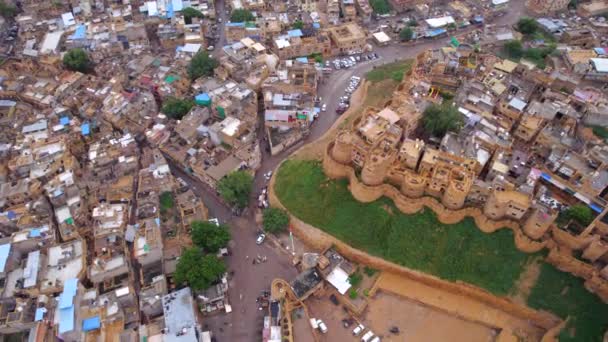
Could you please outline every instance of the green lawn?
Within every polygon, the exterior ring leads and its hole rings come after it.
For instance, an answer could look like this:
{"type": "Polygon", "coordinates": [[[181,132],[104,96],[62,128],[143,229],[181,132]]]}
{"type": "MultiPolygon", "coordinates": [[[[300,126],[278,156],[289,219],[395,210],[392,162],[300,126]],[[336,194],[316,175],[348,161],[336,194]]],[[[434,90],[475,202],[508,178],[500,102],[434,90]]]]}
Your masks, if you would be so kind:
{"type": "Polygon", "coordinates": [[[426,272],[450,281],[459,280],[479,286],[499,295],[505,295],[509,293],[527,261],[531,256],[517,250],[514,245],[512,232],[508,230],[501,230],[493,234],[480,233],[470,218],[452,226],[439,223],[431,209],[415,215],[404,215],[386,198],[367,204],[356,201],[347,189],[347,180],[330,181],[326,178],[319,163],[314,162],[289,160],[285,162],[278,172],[275,188],[281,201],[295,216],[325,231],[355,247],[410,268],[426,272]]]}
{"type": "Polygon", "coordinates": [[[397,82],[402,82],[404,75],[411,67],[413,61],[409,60],[403,60],[391,63],[376,67],[365,75],[365,78],[373,83],[382,81],[387,79],[391,79],[397,82]]]}
{"type": "MultiPolygon", "coordinates": [[[[536,255],[521,253],[514,246],[513,235],[510,230],[501,230],[492,234],[484,234],[476,228],[473,221],[469,219],[454,225],[446,225],[439,223],[431,210],[412,215],[404,215],[397,210],[390,200],[385,198],[367,204],[356,201],[347,189],[347,180],[327,180],[319,162],[288,160],[279,169],[274,189],[280,199],[293,215],[327,232],[354,247],[410,268],[433,274],[447,280],[461,280],[486,289],[498,295],[509,294],[527,262],[536,255]]],[[[543,264],[539,278],[528,299],[528,306],[549,311],[564,319],[570,315],[570,322],[560,337],[560,341],[601,341],[604,332],[608,326],[608,305],[603,304],[599,298],[586,290],[581,279],[557,270],[549,264],[543,264]]]]}
{"type": "Polygon", "coordinates": [[[560,342],[575,341],[602,341],[604,332],[608,327],[608,305],[603,304],[598,297],[586,290],[583,280],[567,273],[562,272],[548,264],[543,264],[540,276],[528,299],[528,305],[534,308],[547,310],[554,313],[563,318],[570,316],[570,321],[559,337],[560,342]]]}
{"type": "Polygon", "coordinates": [[[161,210],[166,211],[172,209],[174,206],[174,201],[173,194],[170,192],[163,192],[159,197],[159,199],[161,210]]]}

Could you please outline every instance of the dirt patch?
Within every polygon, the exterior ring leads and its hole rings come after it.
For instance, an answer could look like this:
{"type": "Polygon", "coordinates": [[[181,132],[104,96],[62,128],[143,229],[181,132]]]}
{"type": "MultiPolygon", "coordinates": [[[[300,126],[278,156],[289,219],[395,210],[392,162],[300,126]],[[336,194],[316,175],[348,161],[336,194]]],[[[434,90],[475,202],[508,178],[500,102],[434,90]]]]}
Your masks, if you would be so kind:
{"type": "MultiPolygon", "coordinates": [[[[519,318],[499,309],[485,304],[469,297],[447,292],[394,274],[383,272],[377,283],[377,288],[384,293],[390,293],[411,301],[422,303],[426,306],[467,323],[473,323],[492,330],[501,329],[502,338],[512,337],[516,335],[532,341],[538,341],[543,337],[544,330],[523,319],[519,318]]],[[[469,340],[465,339],[447,339],[450,340],[469,340]]]]}
{"type": "Polygon", "coordinates": [[[540,274],[542,262],[542,258],[540,257],[534,259],[526,266],[519,279],[515,285],[514,293],[511,297],[515,302],[523,305],[526,305],[528,297],[536,283],[540,274]]]}
{"type": "Polygon", "coordinates": [[[393,210],[390,206],[386,205],[383,205],[382,207],[388,214],[393,215],[393,210]]]}
{"type": "Polygon", "coordinates": [[[382,336],[382,341],[459,341],[482,342],[495,341],[496,331],[488,327],[458,318],[416,302],[389,293],[379,292],[370,302],[363,323],[377,335],[382,336]],[[391,327],[398,327],[400,331],[398,335],[390,333],[391,327]]]}

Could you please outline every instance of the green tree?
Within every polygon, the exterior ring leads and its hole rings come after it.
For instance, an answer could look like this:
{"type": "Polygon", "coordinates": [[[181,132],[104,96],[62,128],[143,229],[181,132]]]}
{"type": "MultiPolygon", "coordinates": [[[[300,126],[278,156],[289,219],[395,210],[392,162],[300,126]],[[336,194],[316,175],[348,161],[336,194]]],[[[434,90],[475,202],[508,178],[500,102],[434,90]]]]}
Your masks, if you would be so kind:
{"type": "Polygon", "coordinates": [[[574,221],[583,226],[588,226],[594,220],[594,216],[592,210],[588,206],[581,204],[576,204],[561,212],[558,218],[558,224],[563,225],[567,224],[570,221],[574,221]]]}
{"type": "Polygon", "coordinates": [[[249,197],[253,183],[253,177],[248,172],[240,170],[231,173],[221,179],[218,184],[218,190],[223,199],[230,204],[240,209],[245,208],[249,201],[249,197]]]}
{"type": "Polygon", "coordinates": [[[217,253],[219,249],[225,247],[231,239],[231,235],[227,226],[223,225],[218,226],[213,223],[206,221],[194,221],[192,224],[192,240],[198,247],[203,248],[206,253],[217,253]]]}
{"type": "Polygon", "coordinates": [[[361,274],[357,271],[355,273],[351,274],[348,278],[349,283],[354,287],[358,287],[360,284],[363,278],[361,274]]]}
{"type": "Polygon", "coordinates": [[[173,98],[175,97],[170,97],[163,101],[163,105],[161,109],[161,112],[174,119],[179,120],[189,112],[194,105],[194,103],[192,100],[173,98]]]}
{"type": "Polygon", "coordinates": [[[411,27],[415,27],[419,25],[416,19],[414,18],[413,18],[408,21],[407,25],[411,27]]]}
{"type": "Polygon", "coordinates": [[[199,248],[191,248],[186,250],[185,250],[179,258],[174,275],[175,282],[180,284],[187,283],[193,290],[203,290],[208,288],[226,272],[226,265],[214,255],[203,255],[199,248]]]}
{"type": "Polygon", "coordinates": [[[463,122],[462,116],[455,107],[448,103],[440,105],[433,104],[424,110],[422,121],[424,130],[429,134],[438,137],[442,137],[449,131],[456,131],[462,126],[463,122]]]}
{"type": "Polygon", "coordinates": [[[516,25],[517,30],[523,34],[527,35],[531,35],[535,33],[538,29],[538,25],[535,19],[526,17],[522,17],[524,18],[519,19],[516,25]]]}
{"type": "Polygon", "coordinates": [[[390,12],[391,8],[387,0],[370,0],[370,4],[374,12],[374,13],[382,15],[382,14],[386,14],[390,12]]]}
{"type": "Polygon", "coordinates": [[[300,20],[298,20],[294,22],[292,26],[293,29],[303,29],[304,27],[304,23],[300,20]]]}
{"type": "Polygon", "coordinates": [[[11,19],[14,18],[17,13],[17,9],[15,6],[8,4],[3,0],[0,0],[0,16],[1,16],[7,19],[11,19]]]}
{"type": "Polygon", "coordinates": [[[231,22],[242,22],[252,21],[256,20],[252,13],[248,10],[244,9],[236,9],[232,11],[231,16],[230,18],[231,22]]]}
{"type": "Polygon", "coordinates": [[[523,56],[524,50],[522,45],[520,41],[518,40],[511,40],[504,45],[502,50],[507,57],[511,59],[518,60],[523,56]]]}
{"type": "Polygon", "coordinates": [[[182,10],[182,12],[186,24],[191,24],[193,18],[200,18],[200,19],[204,18],[204,17],[203,13],[196,9],[191,7],[187,7],[182,10]]]}
{"type": "Polygon", "coordinates": [[[286,211],[282,209],[278,208],[266,208],[263,213],[263,222],[264,230],[271,233],[277,233],[281,232],[285,230],[289,224],[289,217],[286,211]]]}
{"type": "Polygon", "coordinates": [[[84,50],[79,48],[69,50],[64,56],[63,59],[63,63],[66,68],[73,71],[77,71],[85,73],[91,69],[91,63],[87,54],[84,50]]]}
{"type": "Polygon", "coordinates": [[[451,23],[447,25],[447,28],[451,30],[453,30],[457,28],[457,27],[456,23],[451,23]]]}
{"type": "Polygon", "coordinates": [[[200,51],[193,57],[188,67],[188,73],[191,79],[194,80],[200,77],[205,76],[212,76],[215,68],[220,64],[205,51],[200,51]]]}
{"type": "Polygon", "coordinates": [[[409,41],[413,38],[414,32],[410,27],[405,27],[407,28],[404,28],[400,31],[399,36],[402,41],[409,41]]]}

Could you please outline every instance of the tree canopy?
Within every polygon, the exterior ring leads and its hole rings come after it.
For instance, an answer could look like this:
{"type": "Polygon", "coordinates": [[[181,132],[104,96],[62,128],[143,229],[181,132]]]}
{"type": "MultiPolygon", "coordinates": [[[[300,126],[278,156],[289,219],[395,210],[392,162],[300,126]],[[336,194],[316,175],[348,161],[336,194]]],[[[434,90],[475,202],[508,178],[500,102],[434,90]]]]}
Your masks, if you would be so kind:
{"type": "Polygon", "coordinates": [[[463,122],[462,116],[455,107],[448,103],[440,105],[433,104],[424,110],[422,121],[424,130],[429,134],[438,137],[442,137],[449,131],[456,131],[462,126],[463,122]]]}
{"type": "Polygon", "coordinates": [[[273,233],[277,233],[282,231],[286,229],[289,224],[289,217],[286,211],[279,208],[266,208],[263,213],[263,224],[264,230],[273,233]]]}
{"type": "Polygon", "coordinates": [[[196,9],[191,7],[187,7],[182,10],[182,12],[186,24],[191,24],[192,22],[192,18],[200,18],[200,19],[204,18],[204,17],[203,13],[196,9]]]}
{"type": "Polygon", "coordinates": [[[8,4],[3,0],[0,0],[0,16],[5,17],[3,18],[9,19],[13,18],[17,13],[17,9],[15,6],[8,4]]]}
{"type": "Polygon", "coordinates": [[[189,65],[188,69],[188,73],[191,79],[194,80],[200,77],[205,76],[212,76],[215,68],[220,64],[205,51],[200,51],[193,57],[189,65]]]}
{"type": "Polygon", "coordinates": [[[192,242],[199,247],[204,249],[208,253],[217,253],[219,249],[225,247],[231,239],[231,235],[227,226],[223,225],[218,226],[213,223],[206,221],[194,221],[191,226],[192,228],[192,242]]]}
{"type": "Polygon", "coordinates": [[[400,31],[399,36],[402,41],[409,41],[413,38],[414,32],[410,27],[405,27],[407,28],[404,28],[400,31]]]}
{"type": "Polygon", "coordinates": [[[572,220],[585,227],[589,225],[594,220],[594,216],[592,210],[588,206],[581,204],[576,204],[568,208],[560,213],[558,220],[560,224],[566,224],[572,220]]]}
{"type": "Polygon", "coordinates": [[[386,14],[390,12],[391,8],[387,0],[370,0],[370,4],[374,12],[374,13],[382,15],[382,14],[386,14]]]}
{"type": "Polygon", "coordinates": [[[292,28],[295,29],[302,29],[304,28],[304,24],[301,20],[297,20],[293,23],[292,28]]]}
{"type": "Polygon", "coordinates": [[[193,290],[203,290],[208,288],[226,272],[226,265],[214,255],[203,255],[200,249],[195,247],[185,250],[179,258],[174,275],[174,280],[178,283],[187,283],[193,290]]]}
{"type": "Polygon", "coordinates": [[[66,68],[73,71],[77,71],[85,73],[91,69],[91,63],[87,54],[84,50],[79,48],[69,50],[64,56],[63,59],[63,63],[66,68]]]}
{"type": "Polygon", "coordinates": [[[232,11],[231,16],[230,18],[231,22],[242,22],[253,21],[256,19],[253,15],[249,10],[245,9],[236,9],[232,11]]]}
{"type": "Polygon", "coordinates": [[[519,60],[523,55],[524,50],[522,44],[519,40],[512,40],[506,43],[505,43],[503,47],[503,51],[507,57],[512,59],[519,60]]]}
{"type": "Polygon", "coordinates": [[[523,34],[527,35],[531,35],[535,33],[538,29],[539,28],[537,23],[535,19],[526,17],[522,17],[524,18],[519,19],[516,25],[517,30],[523,34]]]}
{"type": "Polygon", "coordinates": [[[229,174],[220,180],[218,184],[218,190],[223,199],[230,204],[240,209],[245,208],[249,201],[249,197],[253,183],[253,177],[248,172],[240,170],[242,171],[236,171],[229,174]]]}
{"type": "Polygon", "coordinates": [[[192,100],[173,98],[175,97],[170,97],[163,101],[163,105],[161,109],[161,112],[174,119],[179,120],[189,112],[194,105],[194,103],[192,100]]]}

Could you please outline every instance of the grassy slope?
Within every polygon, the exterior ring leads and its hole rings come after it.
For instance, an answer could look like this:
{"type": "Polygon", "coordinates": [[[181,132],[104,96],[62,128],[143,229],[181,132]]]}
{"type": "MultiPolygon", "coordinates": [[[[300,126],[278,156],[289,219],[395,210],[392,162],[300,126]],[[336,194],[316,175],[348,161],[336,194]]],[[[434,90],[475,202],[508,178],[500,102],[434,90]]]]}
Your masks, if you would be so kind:
{"type": "Polygon", "coordinates": [[[583,280],[567,273],[562,272],[548,264],[543,264],[540,276],[528,299],[528,303],[531,307],[550,311],[563,318],[570,317],[568,324],[559,337],[560,342],[573,341],[602,341],[602,337],[608,325],[608,305],[603,304],[600,299],[585,288],[583,280]]]}
{"type": "MultiPolygon", "coordinates": [[[[438,222],[430,209],[415,215],[402,215],[387,198],[368,204],[357,202],[348,191],[346,180],[333,181],[327,180],[318,162],[289,160],[284,163],[278,172],[275,189],[280,200],[294,215],[355,247],[399,264],[435,275],[448,280],[460,280],[479,286],[499,295],[507,294],[513,287],[523,269],[524,264],[533,256],[519,252],[514,246],[512,233],[506,229],[492,234],[485,234],[479,231],[470,219],[454,225],[445,225],[438,222]]],[[[543,264],[540,276],[528,299],[528,303],[531,307],[550,311],[563,318],[570,316],[570,322],[560,337],[560,341],[601,341],[604,331],[608,325],[608,306],[584,288],[582,280],[566,273],[561,272],[547,264],[543,264]]]]}
{"type": "Polygon", "coordinates": [[[279,171],[275,189],[281,201],[294,215],[307,222],[322,229],[355,247],[408,267],[433,274],[448,280],[461,280],[487,289],[496,294],[504,295],[508,293],[519,276],[524,265],[530,256],[520,252],[514,247],[512,231],[502,230],[490,235],[480,233],[471,219],[454,225],[440,224],[430,209],[416,215],[404,215],[397,210],[390,200],[385,198],[369,204],[361,203],[355,200],[348,191],[346,180],[328,181],[323,173],[319,164],[305,161],[286,161],[279,171]]]}

